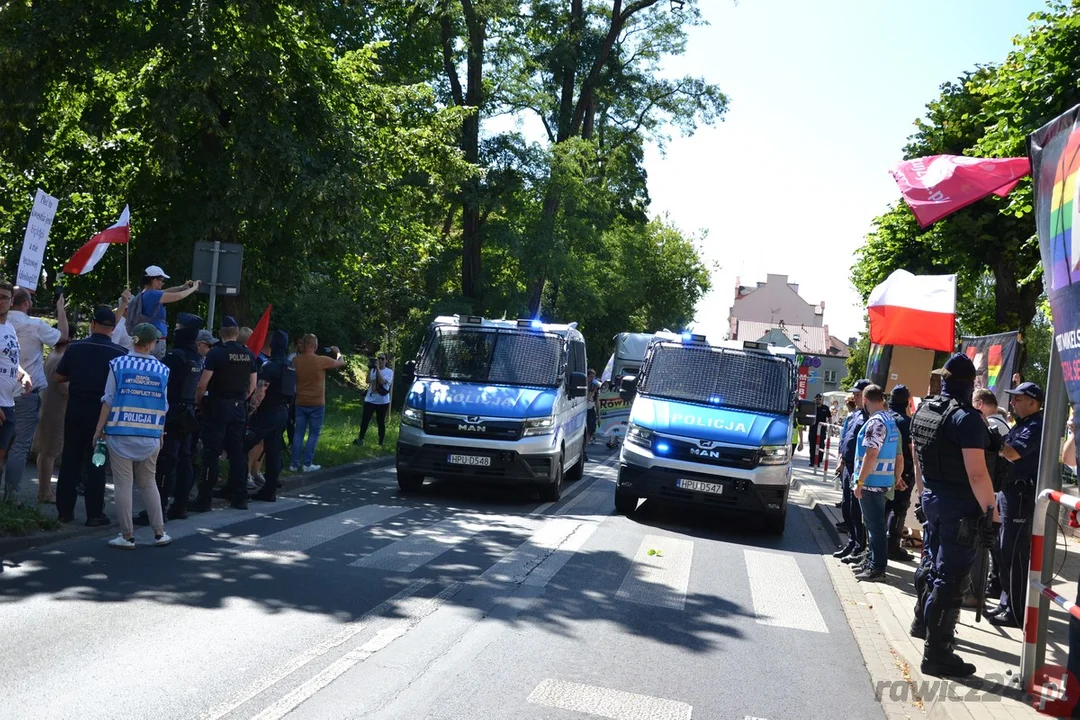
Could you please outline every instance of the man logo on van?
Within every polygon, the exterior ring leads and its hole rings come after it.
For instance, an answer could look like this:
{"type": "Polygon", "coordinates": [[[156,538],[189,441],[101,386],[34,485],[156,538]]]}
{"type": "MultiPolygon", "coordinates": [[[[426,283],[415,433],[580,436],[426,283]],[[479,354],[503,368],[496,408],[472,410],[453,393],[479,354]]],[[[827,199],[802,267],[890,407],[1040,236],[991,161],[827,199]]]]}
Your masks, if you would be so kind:
{"type": "Polygon", "coordinates": [[[457,426],[458,431],[465,432],[486,432],[486,427],[482,425],[472,424],[466,423],[462,423],[457,426]]]}
{"type": "Polygon", "coordinates": [[[722,418],[710,417],[693,416],[680,413],[673,413],[670,421],[672,425],[683,425],[716,429],[718,430],[742,433],[747,433],[748,429],[745,423],[732,420],[726,420],[722,418]]]}
{"type": "Polygon", "coordinates": [[[720,451],[718,450],[702,449],[690,447],[690,456],[716,459],[720,459],[720,451]]]}

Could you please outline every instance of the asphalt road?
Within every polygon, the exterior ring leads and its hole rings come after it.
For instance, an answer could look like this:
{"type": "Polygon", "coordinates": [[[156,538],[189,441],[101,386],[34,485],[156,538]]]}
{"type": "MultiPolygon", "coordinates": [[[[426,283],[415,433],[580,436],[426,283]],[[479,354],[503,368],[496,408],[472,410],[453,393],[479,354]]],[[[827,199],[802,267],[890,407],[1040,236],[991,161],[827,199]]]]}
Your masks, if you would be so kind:
{"type": "MultiPolygon", "coordinates": [[[[169,525],[173,546],[115,550],[96,538],[4,559],[0,581],[0,717],[9,718],[465,718],[763,719],[884,717],[808,524],[818,522],[810,511],[791,506],[784,537],[765,536],[755,524],[644,504],[633,519],[613,515],[614,458],[602,458],[554,504],[542,504],[514,492],[438,484],[419,496],[399,496],[392,469],[327,483],[271,505],[253,503],[250,511],[218,511],[169,525]]],[[[137,540],[149,541],[149,529],[138,528],[137,540]]]]}

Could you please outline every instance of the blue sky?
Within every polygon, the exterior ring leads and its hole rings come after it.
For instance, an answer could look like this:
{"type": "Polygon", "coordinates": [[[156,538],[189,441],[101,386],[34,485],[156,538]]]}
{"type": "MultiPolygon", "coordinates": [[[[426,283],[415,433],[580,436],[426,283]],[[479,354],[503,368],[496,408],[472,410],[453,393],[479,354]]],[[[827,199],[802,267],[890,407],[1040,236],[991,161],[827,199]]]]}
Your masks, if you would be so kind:
{"type": "Polygon", "coordinates": [[[764,280],[767,272],[788,274],[808,302],[826,301],[825,318],[831,333],[845,340],[862,330],[864,311],[848,279],[853,256],[874,217],[899,196],[889,173],[925,104],[936,96],[940,85],[979,63],[1002,61],[1011,47],[1011,38],[1026,31],[1029,14],[1046,6],[1036,0],[751,0],[699,0],[709,26],[693,29],[686,55],[669,60],[664,71],[670,75],[696,74],[720,86],[732,102],[725,121],[687,138],[673,137],[664,156],[651,147],[646,159],[653,213],[666,215],[685,232],[708,231],[704,255],[721,266],[713,272],[714,289],[699,306],[696,328],[718,339],[724,334],[737,276],[745,285],[764,280]]]}

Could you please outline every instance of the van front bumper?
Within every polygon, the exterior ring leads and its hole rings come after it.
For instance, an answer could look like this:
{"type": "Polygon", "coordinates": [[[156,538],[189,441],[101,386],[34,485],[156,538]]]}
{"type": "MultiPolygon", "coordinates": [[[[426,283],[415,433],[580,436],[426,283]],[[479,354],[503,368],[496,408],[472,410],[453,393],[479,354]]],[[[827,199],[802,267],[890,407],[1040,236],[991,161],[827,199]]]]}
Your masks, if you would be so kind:
{"type": "Polygon", "coordinates": [[[466,479],[496,484],[521,485],[550,483],[555,479],[559,461],[559,447],[552,447],[552,440],[549,436],[515,442],[471,441],[465,440],[460,444],[448,444],[446,437],[428,436],[421,432],[416,431],[404,434],[398,443],[396,462],[398,472],[442,479],[466,479]],[[450,463],[451,456],[464,456],[485,458],[489,465],[469,465],[450,463]]]}

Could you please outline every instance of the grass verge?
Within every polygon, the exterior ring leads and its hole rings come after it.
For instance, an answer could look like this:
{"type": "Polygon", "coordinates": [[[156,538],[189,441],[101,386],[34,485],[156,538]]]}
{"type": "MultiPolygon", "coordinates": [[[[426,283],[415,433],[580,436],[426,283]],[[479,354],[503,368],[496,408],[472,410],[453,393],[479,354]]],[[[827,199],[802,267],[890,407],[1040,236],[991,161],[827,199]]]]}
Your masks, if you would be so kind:
{"type": "Polygon", "coordinates": [[[25,505],[18,507],[8,502],[0,502],[0,536],[24,535],[39,530],[59,530],[60,524],[55,518],[47,517],[36,507],[25,505]]]}

